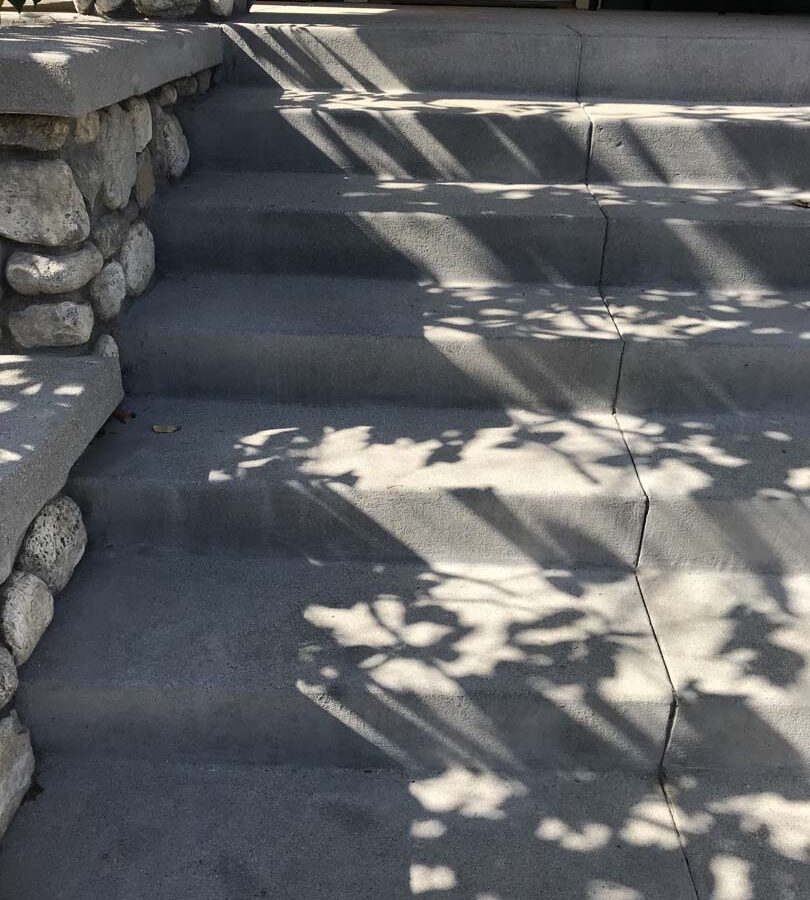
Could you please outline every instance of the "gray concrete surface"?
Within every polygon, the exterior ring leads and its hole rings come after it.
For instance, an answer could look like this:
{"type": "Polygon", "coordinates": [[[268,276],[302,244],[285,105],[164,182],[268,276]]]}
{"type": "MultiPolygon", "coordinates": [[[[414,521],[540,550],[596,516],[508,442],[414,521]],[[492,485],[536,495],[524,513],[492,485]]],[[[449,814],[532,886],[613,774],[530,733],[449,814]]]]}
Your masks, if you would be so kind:
{"type": "Polygon", "coordinates": [[[460,761],[481,769],[657,770],[673,695],[633,576],[602,570],[546,572],[533,567],[440,564],[320,563],[273,558],[219,558],[207,565],[195,556],[122,551],[89,557],[58,607],[56,621],[27,665],[17,704],[43,752],[66,754],[255,762],[350,767],[392,767],[439,772],[460,761]]]}
{"type": "Polygon", "coordinates": [[[655,781],[636,776],[504,776],[451,770],[439,780],[377,773],[211,766],[203,767],[112,763],[63,765],[47,762],[39,776],[44,790],[35,803],[25,805],[9,833],[0,858],[0,878],[17,900],[37,900],[51,896],[66,900],[113,896],[120,900],[218,900],[255,897],[376,900],[380,898],[443,897],[454,900],[475,896],[582,898],[621,890],[628,896],[689,900],[694,896],[666,806],[655,781]],[[53,853],[54,846],[74,848],[71,854],[53,853]],[[524,864],[542,856],[543,865],[524,864]],[[246,859],[244,846],[255,848],[246,859]],[[49,866],[36,864],[46,856],[49,866]]]}
{"type": "Polygon", "coordinates": [[[374,279],[217,275],[168,278],[134,308],[122,335],[121,346],[129,390],[140,394],[326,402],[383,400],[431,406],[506,406],[561,409],[612,409],[622,345],[601,298],[588,290],[545,287],[535,284],[448,288],[374,279]]]}
{"type": "Polygon", "coordinates": [[[534,280],[561,284],[596,284],[599,274],[605,219],[585,186],[393,181],[364,176],[256,173],[215,173],[189,176],[160,202],[153,218],[155,238],[161,249],[162,265],[173,270],[216,270],[343,275],[432,280],[443,284],[534,280]]]}
{"type": "Polygon", "coordinates": [[[0,33],[0,113],[18,113],[75,116],[145,92],[166,82],[219,64],[223,59],[222,38],[219,28],[198,23],[169,24],[137,23],[122,24],[64,16],[55,24],[35,28],[6,26],[0,33]]]}
{"type": "Polygon", "coordinates": [[[209,551],[265,552],[280,548],[313,556],[355,556],[365,559],[456,559],[460,561],[526,561],[549,564],[631,565],[635,559],[644,511],[644,499],[622,439],[611,416],[585,412],[572,417],[523,411],[436,409],[389,406],[318,407],[157,398],[132,404],[138,419],[126,426],[113,423],[73,472],[69,489],[86,511],[91,537],[120,546],[141,543],[209,551]],[[152,424],[177,424],[181,430],[168,436],[151,432],[152,424]]]}
{"type": "Polygon", "coordinates": [[[2,426],[0,485],[0,582],[8,577],[24,534],[43,505],[62,489],[71,467],[87,446],[121,399],[122,391],[117,361],[82,358],[33,357],[2,355],[0,359],[0,419],[2,426]]]}

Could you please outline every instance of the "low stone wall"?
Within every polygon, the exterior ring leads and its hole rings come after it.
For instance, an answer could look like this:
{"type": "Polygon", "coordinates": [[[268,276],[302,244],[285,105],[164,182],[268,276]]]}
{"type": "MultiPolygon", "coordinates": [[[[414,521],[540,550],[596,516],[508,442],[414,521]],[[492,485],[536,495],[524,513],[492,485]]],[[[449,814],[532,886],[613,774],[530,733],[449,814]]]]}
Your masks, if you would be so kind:
{"type": "MultiPolygon", "coordinates": [[[[144,96],[135,96],[74,118],[15,114],[0,116],[0,353],[45,350],[50,353],[119,355],[113,332],[127,304],[147,290],[155,271],[155,245],[145,217],[160,182],[180,179],[189,163],[189,147],[174,108],[178,102],[208,92],[220,76],[220,69],[208,69],[163,85],[144,96]]],[[[41,509],[24,538],[11,574],[0,587],[0,838],[29,788],[35,767],[30,737],[12,707],[18,683],[17,670],[30,656],[53,616],[54,598],[66,586],[85,549],[86,533],[78,506],[62,494],[41,509]]]]}
{"type": "Polygon", "coordinates": [[[146,290],[155,270],[155,247],[145,217],[159,182],[180,179],[189,163],[189,145],[172,107],[185,99],[208,91],[218,76],[217,70],[207,70],[163,85],[146,96],[137,96],[73,119],[53,116],[0,115],[0,304],[1,344],[25,350],[48,348],[116,355],[113,329],[126,304],[146,290]]]}
{"type": "Polygon", "coordinates": [[[141,18],[180,19],[191,18],[207,20],[223,19],[248,12],[251,4],[251,0],[73,0],[74,7],[80,14],[116,18],[141,18]]]}

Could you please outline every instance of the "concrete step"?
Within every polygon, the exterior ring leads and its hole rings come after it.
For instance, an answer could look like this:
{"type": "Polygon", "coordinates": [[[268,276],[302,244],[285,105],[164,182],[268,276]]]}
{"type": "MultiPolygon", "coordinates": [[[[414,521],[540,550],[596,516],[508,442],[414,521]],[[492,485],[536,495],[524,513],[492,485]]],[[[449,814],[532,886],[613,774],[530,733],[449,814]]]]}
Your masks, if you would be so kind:
{"type": "Polygon", "coordinates": [[[810,412],[810,394],[805,387],[810,366],[810,302],[805,291],[750,290],[720,291],[612,289],[606,297],[612,318],[624,341],[617,406],[620,411],[642,412],[755,411],[810,412]]]}
{"type": "Polygon", "coordinates": [[[88,357],[76,358],[18,355],[13,353],[0,355],[0,424],[3,430],[0,451],[0,583],[10,574],[21,542],[31,522],[46,502],[62,489],[70,469],[123,397],[118,360],[88,357]]]}
{"type": "Polygon", "coordinates": [[[394,95],[359,93],[274,92],[266,89],[232,86],[198,102],[177,108],[193,149],[193,165],[197,171],[271,171],[366,174],[403,178],[461,181],[572,183],[585,181],[591,123],[578,103],[537,100],[533,98],[471,97],[436,94],[394,95]]]}
{"type": "Polygon", "coordinates": [[[667,772],[701,770],[750,773],[770,771],[810,772],[810,669],[810,574],[760,575],[742,572],[642,571],[639,584],[678,695],[678,708],[665,760],[667,772]]]}
{"type": "Polygon", "coordinates": [[[810,210],[795,204],[798,194],[790,189],[748,190],[690,187],[593,185],[591,189],[609,223],[601,282],[609,288],[620,286],[711,288],[757,288],[804,289],[810,281],[810,256],[804,251],[810,239],[810,210]]]}
{"type": "Polygon", "coordinates": [[[630,775],[559,775],[506,777],[453,769],[439,779],[410,778],[393,774],[227,766],[190,766],[129,763],[79,763],[50,760],[38,776],[44,789],[36,803],[25,804],[5,839],[0,868],[3,887],[14,900],[85,900],[89,897],[114,897],[118,900],[228,900],[269,897],[281,900],[368,900],[409,898],[532,897],[577,898],[613,895],[688,900],[694,897],[684,859],[660,789],[653,779],[630,775]]]}
{"type": "Polygon", "coordinates": [[[518,284],[506,286],[444,288],[407,282],[366,279],[217,274],[166,278],[131,311],[120,340],[129,393],[314,402],[386,400],[430,406],[506,406],[531,408],[612,410],[622,348],[614,325],[597,291],[518,284]]]}
{"type": "Polygon", "coordinates": [[[595,284],[599,277],[605,220],[585,186],[522,185],[378,180],[367,176],[250,173],[241,175],[214,173],[191,176],[166,195],[155,211],[154,228],[163,266],[168,269],[219,269],[273,273],[327,274],[431,280],[440,283],[508,282],[541,280],[553,283],[595,284]]]}
{"type": "Polygon", "coordinates": [[[810,544],[810,417],[800,415],[740,414],[717,415],[696,414],[631,416],[621,413],[618,418],[650,505],[640,557],[641,568],[708,569],[736,569],[765,573],[807,571],[807,548],[810,544]]]}
{"type": "Polygon", "coordinates": [[[606,570],[546,570],[531,566],[351,563],[143,554],[129,549],[91,556],[71,586],[61,614],[25,670],[17,706],[43,750],[71,755],[396,768],[440,772],[450,765],[473,765],[490,771],[571,768],[656,771],[663,749],[673,695],[633,576],[606,570]]]}
{"type": "Polygon", "coordinates": [[[585,112],[593,124],[593,136],[590,152],[589,179],[596,183],[661,183],[675,185],[701,185],[759,189],[789,187],[805,191],[810,185],[810,108],[784,105],[757,106],[727,105],[601,103],[585,105],[585,112]]]}
{"type": "Polygon", "coordinates": [[[637,556],[645,501],[619,431],[611,415],[584,412],[571,416],[504,410],[429,409],[399,406],[313,407],[158,398],[134,403],[137,419],[128,425],[110,423],[104,436],[74,470],[69,489],[86,510],[90,529],[100,543],[181,547],[207,552],[266,553],[278,548],[308,556],[374,559],[453,559],[466,562],[522,560],[542,564],[631,566],[637,556]],[[152,433],[152,424],[180,425],[174,434],[152,433]]]}
{"type": "Polygon", "coordinates": [[[523,93],[567,99],[584,98],[741,103],[807,103],[810,99],[810,79],[806,64],[808,45],[806,21],[800,17],[717,16],[605,11],[594,17],[575,12],[500,8],[459,10],[451,7],[371,7],[367,5],[282,3],[254,5],[250,20],[225,26],[237,78],[243,83],[271,85],[287,89],[420,92],[523,93]]]}

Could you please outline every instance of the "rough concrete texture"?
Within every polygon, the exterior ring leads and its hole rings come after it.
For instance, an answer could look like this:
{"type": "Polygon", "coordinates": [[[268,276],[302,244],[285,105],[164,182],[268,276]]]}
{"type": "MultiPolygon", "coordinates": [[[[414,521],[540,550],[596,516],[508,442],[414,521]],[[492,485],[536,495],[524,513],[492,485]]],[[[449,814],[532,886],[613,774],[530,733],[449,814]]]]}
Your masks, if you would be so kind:
{"type": "Polygon", "coordinates": [[[648,609],[679,698],[679,707],[665,761],[667,770],[703,768],[723,771],[810,770],[810,680],[807,663],[810,640],[810,575],[768,576],[737,572],[641,572],[640,583],[648,609]]]}
{"type": "Polygon", "coordinates": [[[572,408],[612,410],[621,351],[620,340],[599,296],[592,291],[522,284],[451,288],[369,279],[228,275],[164,279],[130,314],[121,337],[130,390],[139,393],[323,402],[359,400],[395,400],[427,406],[514,406],[530,408],[572,408]]]}
{"type": "Polygon", "coordinates": [[[64,20],[38,33],[38,51],[32,55],[30,49],[31,29],[23,27],[4,27],[0,56],[0,113],[33,113],[74,117],[148,91],[175,78],[217,65],[222,61],[222,38],[218,28],[199,23],[161,24],[159,28],[150,23],[114,24],[95,19],[91,23],[64,20]]]}
{"type": "Polygon", "coordinates": [[[457,559],[461,561],[531,561],[547,564],[631,565],[636,558],[645,502],[619,430],[609,415],[585,412],[573,417],[524,411],[435,409],[364,406],[331,408],[187,400],[141,400],[137,419],[126,426],[110,423],[105,436],[74,470],[69,493],[83,505],[92,506],[91,532],[104,541],[242,551],[281,548],[316,555],[386,559],[457,559]],[[177,424],[182,429],[167,436],[151,432],[152,424],[177,424]]]}
{"type": "Polygon", "coordinates": [[[70,497],[62,495],[46,504],[34,520],[23,541],[16,564],[22,571],[31,573],[42,579],[51,591],[59,593],[67,584],[86,549],[87,535],[80,509],[70,497]]]}
{"type": "Polygon", "coordinates": [[[810,538],[810,508],[807,473],[810,450],[810,419],[802,415],[739,414],[735,415],[619,415],[619,422],[650,504],[640,557],[641,566],[710,569],[735,568],[774,573],[807,570],[807,549],[810,538]]]}
{"type": "Polygon", "coordinates": [[[0,877],[17,900],[38,900],[57,891],[64,900],[113,895],[123,900],[215,900],[246,897],[377,900],[381,897],[437,896],[455,900],[478,896],[578,898],[621,895],[677,900],[691,900],[694,894],[664,799],[653,779],[635,776],[505,775],[467,771],[460,763],[438,778],[344,771],[107,763],[64,764],[46,760],[38,777],[45,789],[36,804],[25,804],[9,832],[0,862],[0,877]],[[53,846],[72,846],[73,854],[50,854],[50,866],[35,864],[53,846]],[[515,864],[542,854],[544,865],[515,864]],[[262,848],[243,864],[245,846],[262,848]]]}
{"type": "Polygon", "coordinates": [[[19,721],[16,712],[12,711],[0,721],[0,838],[4,834],[21,801],[29,788],[34,769],[34,757],[28,732],[19,721]]]}
{"type": "Polygon", "coordinates": [[[164,265],[173,268],[216,268],[230,270],[342,275],[432,280],[441,283],[543,281],[551,283],[597,284],[606,221],[589,192],[581,185],[396,182],[364,176],[253,173],[190,175],[159,204],[152,222],[164,265]]]}
{"type": "Polygon", "coordinates": [[[218,559],[215,566],[203,568],[194,556],[148,556],[126,552],[91,556],[69,585],[55,623],[29,663],[16,702],[42,748],[53,752],[139,755],[320,765],[442,768],[449,756],[468,757],[484,768],[501,767],[508,758],[517,767],[656,770],[673,696],[633,575],[588,570],[550,572],[527,566],[329,563],[275,559],[218,559]],[[418,719],[430,709],[431,728],[421,728],[418,719]]]}
{"type": "Polygon", "coordinates": [[[0,588],[0,629],[4,641],[13,654],[16,665],[20,666],[29,658],[40,638],[50,623],[53,615],[53,598],[46,584],[35,575],[16,570],[0,588]]]}
{"type": "Polygon", "coordinates": [[[3,428],[2,458],[4,462],[0,474],[0,578],[7,579],[24,535],[37,513],[63,486],[70,468],[121,399],[122,392],[118,362],[86,358],[0,356],[0,396],[3,428]]]}
{"type": "Polygon", "coordinates": [[[345,93],[274,92],[260,87],[231,87],[200,103],[179,107],[178,113],[194,150],[194,168],[215,171],[283,171],[342,172],[404,178],[468,181],[572,183],[584,181],[587,166],[589,121],[579,104],[522,98],[448,96],[440,94],[380,95],[345,93]]]}

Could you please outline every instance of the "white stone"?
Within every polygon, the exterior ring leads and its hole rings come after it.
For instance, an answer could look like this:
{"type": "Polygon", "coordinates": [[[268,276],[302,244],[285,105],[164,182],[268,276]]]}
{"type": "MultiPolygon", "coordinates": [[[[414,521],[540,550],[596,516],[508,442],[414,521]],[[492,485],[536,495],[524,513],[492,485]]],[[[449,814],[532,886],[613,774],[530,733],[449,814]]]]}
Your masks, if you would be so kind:
{"type": "Polygon", "coordinates": [[[125,215],[120,212],[110,212],[99,217],[93,224],[91,235],[93,241],[100,251],[104,259],[108,259],[120,250],[129,230],[130,223],[125,215]]]}
{"type": "Polygon", "coordinates": [[[29,734],[20,722],[16,712],[12,712],[0,721],[0,839],[4,834],[30,786],[35,766],[35,762],[29,734]]]}
{"type": "Polygon", "coordinates": [[[84,201],[69,166],[63,160],[9,160],[0,165],[0,235],[22,243],[39,244],[50,247],[71,245],[86,239],[89,233],[89,220],[84,201]]]}
{"type": "Polygon", "coordinates": [[[103,181],[102,186],[102,199],[111,210],[121,209],[127,205],[137,176],[135,134],[130,116],[117,103],[101,111],[99,136],[97,145],[102,164],[103,181]]]}
{"type": "Polygon", "coordinates": [[[101,273],[90,283],[90,293],[95,314],[102,321],[109,321],[115,318],[120,314],[123,302],[126,296],[126,281],[123,268],[119,262],[114,260],[105,265],[101,273]]]}
{"type": "Polygon", "coordinates": [[[144,221],[138,221],[131,227],[122,247],[120,255],[120,262],[125,276],[127,296],[137,296],[145,291],[154,273],[155,267],[155,256],[154,239],[144,221]]]}
{"type": "Polygon", "coordinates": [[[98,111],[91,111],[80,116],[75,120],[74,141],[79,145],[85,145],[93,143],[98,137],[100,126],[100,119],[98,111]]]}
{"type": "Polygon", "coordinates": [[[64,299],[47,302],[34,302],[26,306],[13,310],[8,317],[8,326],[15,341],[26,348],[45,347],[78,346],[87,342],[92,334],[94,319],[93,312],[89,304],[83,303],[80,296],[74,294],[72,299],[64,299]]]}
{"type": "Polygon", "coordinates": [[[0,708],[4,707],[13,697],[16,692],[18,685],[18,678],[16,666],[13,658],[10,652],[4,647],[0,647],[0,708]]]}
{"type": "Polygon", "coordinates": [[[0,629],[5,643],[12,653],[15,662],[18,667],[27,661],[53,617],[53,598],[46,584],[34,574],[15,571],[0,588],[0,629]]]}
{"type": "Polygon", "coordinates": [[[119,358],[119,349],[117,344],[113,337],[108,334],[103,334],[97,339],[93,352],[95,356],[103,358],[119,358]]]}
{"type": "Polygon", "coordinates": [[[157,175],[163,178],[177,179],[181,176],[189,163],[190,153],[188,144],[179,121],[175,115],[162,109],[158,104],[152,103],[153,123],[153,136],[152,159],[154,170],[157,175]]]}
{"type": "Polygon", "coordinates": [[[87,243],[80,250],[60,256],[18,251],[12,254],[6,267],[6,277],[12,288],[20,294],[27,296],[33,296],[39,294],[60,294],[67,293],[80,289],[99,274],[103,265],[103,257],[97,248],[91,243],[87,243]]]}
{"type": "Polygon", "coordinates": [[[135,140],[135,148],[137,153],[141,153],[147,146],[152,138],[152,116],[148,100],[140,95],[131,98],[123,103],[124,107],[131,119],[135,140]]]}
{"type": "Polygon", "coordinates": [[[71,125],[67,118],[53,116],[8,114],[0,116],[0,145],[19,147],[41,151],[51,151],[60,149],[65,143],[71,125]]]}
{"type": "Polygon", "coordinates": [[[61,495],[45,505],[30,527],[21,547],[16,564],[18,569],[31,573],[42,579],[52,592],[57,593],[66,586],[75,568],[85,552],[87,536],[79,507],[71,498],[61,495]]]}

